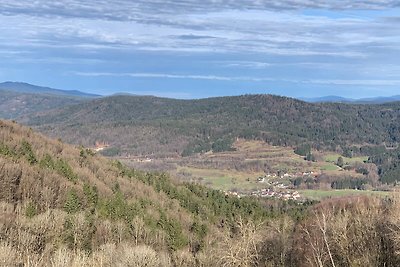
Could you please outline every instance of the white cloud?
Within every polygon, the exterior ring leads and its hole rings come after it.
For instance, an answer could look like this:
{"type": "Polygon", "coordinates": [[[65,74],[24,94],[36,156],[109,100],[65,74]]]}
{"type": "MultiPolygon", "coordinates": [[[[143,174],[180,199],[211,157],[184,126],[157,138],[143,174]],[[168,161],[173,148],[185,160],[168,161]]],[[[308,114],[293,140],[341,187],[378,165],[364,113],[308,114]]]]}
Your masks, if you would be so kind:
{"type": "Polygon", "coordinates": [[[213,62],[220,66],[232,68],[241,68],[258,69],[262,69],[270,67],[274,65],[275,64],[265,62],[249,61],[221,61],[217,62],[213,62]]]}
{"type": "Polygon", "coordinates": [[[255,82],[264,81],[273,81],[274,79],[262,77],[233,76],[223,76],[207,75],[185,74],[156,73],[122,73],[100,72],[70,72],[69,74],[80,76],[97,77],[103,76],[118,77],[146,78],[157,78],[178,79],[182,79],[205,80],[229,81],[251,81],[255,82]]]}
{"type": "Polygon", "coordinates": [[[394,0],[360,0],[356,1],[352,0],[317,0],[313,1],[305,0],[207,0],[200,1],[196,0],[152,0],[154,1],[140,0],[133,1],[127,0],[115,0],[111,1],[103,0],[61,0],[57,1],[47,0],[40,0],[36,1],[26,0],[2,0],[0,3],[1,8],[0,12],[7,15],[25,13],[35,16],[52,16],[94,18],[100,18],[110,20],[125,20],[150,19],[149,17],[145,18],[142,14],[179,14],[212,12],[224,10],[292,10],[308,8],[315,9],[352,10],[381,9],[399,7],[398,1],[394,0]]]}
{"type": "Polygon", "coordinates": [[[282,82],[293,83],[314,84],[329,85],[352,86],[400,86],[400,80],[390,79],[379,80],[363,79],[358,80],[356,79],[349,79],[345,80],[335,79],[312,79],[308,80],[294,79],[285,79],[265,77],[231,76],[198,75],[192,74],[181,74],[159,73],[120,73],[98,72],[73,72],[69,74],[80,76],[98,77],[102,76],[121,77],[144,78],[178,79],[208,80],[227,81],[239,81],[262,82],[282,82]]]}
{"type": "Polygon", "coordinates": [[[308,16],[297,13],[279,13],[268,11],[226,11],[224,12],[162,16],[155,22],[151,24],[144,24],[140,19],[127,22],[87,18],[43,17],[37,17],[33,18],[25,14],[16,16],[0,16],[0,29],[2,33],[0,48],[4,45],[46,47],[97,49],[129,49],[153,51],[210,52],[251,52],[275,55],[302,56],[366,57],[372,51],[366,51],[366,46],[375,48],[392,46],[394,50],[400,42],[400,27],[393,27],[394,22],[356,19],[342,19],[308,16]]]}

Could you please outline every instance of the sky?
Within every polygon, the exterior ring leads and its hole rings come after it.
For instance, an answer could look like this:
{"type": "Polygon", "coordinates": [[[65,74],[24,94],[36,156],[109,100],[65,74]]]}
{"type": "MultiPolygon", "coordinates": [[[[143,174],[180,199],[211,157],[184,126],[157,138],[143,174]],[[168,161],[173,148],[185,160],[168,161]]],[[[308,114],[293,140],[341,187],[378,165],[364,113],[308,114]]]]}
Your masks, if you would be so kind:
{"type": "Polygon", "coordinates": [[[81,91],[106,95],[122,92],[176,98],[200,98],[229,95],[256,94],[274,94],[295,97],[314,97],[332,95],[355,98],[396,95],[400,94],[400,0],[280,0],[114,0],[35,0],[0,0],[0,81],[18,81],[61,89],[81,91]]]}

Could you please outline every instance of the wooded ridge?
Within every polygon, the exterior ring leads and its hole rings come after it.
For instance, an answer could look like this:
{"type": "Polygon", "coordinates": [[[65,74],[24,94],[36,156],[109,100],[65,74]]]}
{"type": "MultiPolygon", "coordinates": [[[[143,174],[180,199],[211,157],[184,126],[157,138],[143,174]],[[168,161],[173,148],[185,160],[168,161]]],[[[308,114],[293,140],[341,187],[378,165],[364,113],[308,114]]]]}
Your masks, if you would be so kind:
{"type": "MultiPolygon", "coordinates": [[[[52,137],[60,138],[69,143],[79,144],[90,147],[97,141],[106,142],[111,146],[103,151],[106,156],[127,155],[150,155],[154,157],[172,157],[183,156],[210,151],[216,152],[230,150],[233,142],[237,138],[262,140],[273,145],[296,147],[309,145],[312,149],[334,151],[346,156],[359,155],[371,156],[371,161],[383,166],[385,162],[398,162],[398,146],[400,139],[400,102],[377,105],[365,105],[330,103],[312,104],[290,98],[268,95],[243,95],[244,96],[210,98],[197,100],[182,100],[143,96],[114,96],[97,99],[51,111],[44,114],[32,116],[22,121],[52,137]]],[[[389,169],[397,168],[397,164],[382,168],[381,175],[389,169]]],[[[393,181],[393,177],[385,180],[393,181]]]]}

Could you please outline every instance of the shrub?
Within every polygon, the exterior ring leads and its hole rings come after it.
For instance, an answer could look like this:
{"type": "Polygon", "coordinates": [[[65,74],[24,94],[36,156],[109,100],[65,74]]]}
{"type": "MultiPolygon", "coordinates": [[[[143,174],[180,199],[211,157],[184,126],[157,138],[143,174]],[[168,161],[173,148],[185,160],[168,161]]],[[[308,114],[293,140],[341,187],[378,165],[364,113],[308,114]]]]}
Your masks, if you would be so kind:
{"type": "Polygon", "coordinates": [[[299,146],[294,150],[294,154],[295,153],[302,156],[306,156],[311,153],[311,146],[308,144],[304,144],[299,146]]]}
{"type": "Polygon", "coordinates": [[[29,202],[26,207],[25,210],[25,216],[29,217],[27,218],[31,218],[36,215],[37,215],[37,209],[35,205],[33,204],[35,203],[29,202]]]}
{"type": "Polygon", "coordinates": [[[68,213],[70,214],[75,213],[80,210],[81,204],[79,198],[76,193],[75,190],[70,190],[67,194],[66,202],[65,202],[64,206],[64,210],[68,213]]]}
{"type": "Polygon", "coordinates": [[[28,141],[23,140],[22,143],[20,153],[25,156],[28,162],[32,165],[38,162],[35,155],[30,144],[30,143],[26,142],[28,141]]]}
{"type": "Polygon", "coordinates": [[[75,182],[76,182],[78,178],[76,174],[73,171],[69,164],[65,161],[61,159],[60,159],[56,161],[54,165],[55,170],[61,175],[65,177],[69,180],[75,182]]]}

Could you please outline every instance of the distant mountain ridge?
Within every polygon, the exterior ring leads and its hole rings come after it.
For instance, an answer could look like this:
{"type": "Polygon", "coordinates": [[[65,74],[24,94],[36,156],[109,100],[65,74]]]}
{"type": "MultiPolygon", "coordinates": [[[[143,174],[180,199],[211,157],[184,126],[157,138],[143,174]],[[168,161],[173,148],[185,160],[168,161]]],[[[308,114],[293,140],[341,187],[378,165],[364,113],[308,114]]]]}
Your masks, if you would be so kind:
{"type": "Polygon", "coordinates": [[[393,102],[400,101],[400,95],[389,96],[385,97],[382,96],[366,98],[362,98],[358,99],[348,98],[337,96],[332,95],[330,96],[319,97],[313,98],[298,98],[301,100],[312,103],[340,103],[361,104],[381,104],[393,102]]]}
{"type": "Polygon", "coordinates": [[[101,95],[87,93],[76,90],[64,90],[45,87],[34,85],[28,83],[7,81],[7,82],[0,83],[0,90],[12,91],[13,92],[37,94],[49,94],[53,95],[72,96],[76,97],[91,98],[98,97],[101,95]]]}
{"type": "Polygon", "coordinates": [[[62,90],[28,84],[29,83],[13,82],[0,83],[0,118],[7,119],[16,119],[28,115],[42,112],[57,108],[59,108],[89,100],[99,97],[98,95],[86,93],[74,90],[62,90]]]}

